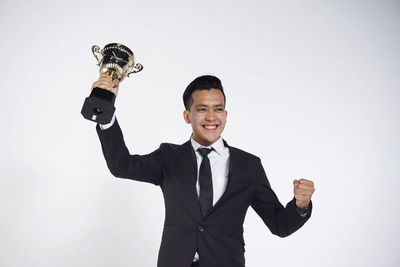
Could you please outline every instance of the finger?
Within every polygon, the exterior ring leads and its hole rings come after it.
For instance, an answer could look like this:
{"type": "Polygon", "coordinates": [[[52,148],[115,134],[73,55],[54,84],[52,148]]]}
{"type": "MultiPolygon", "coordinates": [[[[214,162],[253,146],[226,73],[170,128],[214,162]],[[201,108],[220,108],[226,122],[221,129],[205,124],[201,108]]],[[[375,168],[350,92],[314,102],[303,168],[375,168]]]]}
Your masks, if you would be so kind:
{"type": "Polygon", "coordinates": [[[96,82],[98,83],[94,83],[92,87],[92,89],[97,87],[103,89],[108,90],[110,91],[112,87],[107,83],[101,82],[96,82]]]}
{"type": "Polygon", "coordinates": [[[314,188],[314,186],[312,185],[300,183],[298,186],[298,188],[308,190],[313,190],[314,188]]]}
{"type": "Polygon", "coordinates": [[[111,78],[108,74],[102,73],[104,74],[101,74],[98,80],[99,81],[110,82],[108,83],[113,84],[113,80],[111,78]]]}
{"type": "Polygon", "coordinates": [[[293,181],[293,185],[296,187],[299,185],[299,181],[296,179],[293,181]]]}
{"type": "Polygon", "coordinates": [[[112,80],[107,76],[103,77],[101,77],[96,81],[101,81],[110,83],[111,84],[112,84],[112,80]]]}
{"type": "Polygon", "coordinates": [[[314,182],[313,181],[302,178],[299,180],[300,185],[301,184],[306,184],[314,186],[314,182]]]}
{"type": "Polygon", "coordinates": [[[111,80],[111,76],[109,74],[105,73],[101,73],[99,77],[102,78],[106,78],[110,80],[111,80]]]}
{"type": "Polygon", "coordinates": [[[295,197],[298,196],[306,197],[311,198],[313,194],[312,192],[295,192],[294,195],[295,197]]]}
{"type": "Polygon", "coordinates": [[[103,78],[100,78],[100,79],[95,82],[98,82],[105,83],[111,86],[113,86],[113,82],[111,80],[103,78]]]}
{"type": "Polygon", "coordinates": [[[312,195],[314,191],[312,188],[311,190],[298,188],[299,189],[296,189],[294,193],[297,194],[303,194],[312,195]]]}
{"type": "Polygon", "coordinates": [[[98,80],[99,81],[110,82],[108,83],[113,84],[113,80],[109,77],[111,76],[106,75],[105,76],[101,76],[98,80]]]}
{"type": "Polygon", "coordinates": [[[104,79],[100,79],[96,81],[93,85],[93,87],[99,87],[104,89],[108,89],[108,90],[112,88],[113,86],[113,82],[112,84],[111,80],[104,79]]]}
{"type": "Polygon", "coordinates": [[[103,81],[97,81],[99,82],[95,82],[92,87],[98,87],[106,89],[111,88],[113,87],[108,83],[103,81]]]}
{"type": "Polygon", "coordinates": [[[116,88],[119,86],[119,79],[115,79],[114,81],[113,79],[113,87],[116,88]]]}

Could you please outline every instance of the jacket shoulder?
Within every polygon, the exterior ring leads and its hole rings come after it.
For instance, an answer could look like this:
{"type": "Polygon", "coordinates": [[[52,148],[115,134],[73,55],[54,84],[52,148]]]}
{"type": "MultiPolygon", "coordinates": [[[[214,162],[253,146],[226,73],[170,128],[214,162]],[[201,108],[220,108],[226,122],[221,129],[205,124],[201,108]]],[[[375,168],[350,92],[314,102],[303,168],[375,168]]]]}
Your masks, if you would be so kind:
{"type": "Polygon", "coordinates": [[[236,154],[240,156],[241,158],[253,161],[260,161],[260,158],[257,156],[241,149],[235,147],[229,146],[229,148],[231,152],[236,154]]]}
{"type": "Polygon", "coordinates": [[[165,150],[175,149],[179,147],[180,147],[180,145],[171,143],[161,143],[159,147],[160,149],[165,150]]]}
{"type": "Polygon", "coordinates": [[[161,151],[178,152],[182,150],[187,144],[186,143],[181,145],[180,144],[166,143],[161,143],[159,147],[159,148],[161,151]]]}

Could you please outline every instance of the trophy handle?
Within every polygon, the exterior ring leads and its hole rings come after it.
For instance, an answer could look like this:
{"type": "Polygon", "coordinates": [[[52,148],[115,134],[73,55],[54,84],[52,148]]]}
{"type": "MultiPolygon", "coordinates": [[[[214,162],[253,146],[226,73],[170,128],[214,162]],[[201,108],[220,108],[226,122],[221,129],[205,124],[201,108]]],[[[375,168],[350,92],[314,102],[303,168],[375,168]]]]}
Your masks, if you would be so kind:
{"type": "Polygon", "coordinates": [[[100,52],[100,47],[96,45],[92,46],[92,52],[96,59],[98,63],[98,65],[100,64],[100,60],[99,56],[100,52]]]}
{"type": "Polygon", "coordinates": [[[128,76],[128,78],[130,74],[139,72],[143,70],[143,66],[139,63],[137,63],[136,65],[135,63],[134,70],[126,75],[128,76]]]}

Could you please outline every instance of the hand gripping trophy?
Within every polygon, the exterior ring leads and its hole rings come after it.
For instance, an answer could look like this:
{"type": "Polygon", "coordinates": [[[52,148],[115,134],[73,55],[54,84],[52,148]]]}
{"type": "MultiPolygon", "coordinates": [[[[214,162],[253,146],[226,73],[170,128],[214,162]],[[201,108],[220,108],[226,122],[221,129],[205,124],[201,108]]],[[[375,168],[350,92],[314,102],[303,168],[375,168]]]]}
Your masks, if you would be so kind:
{"type": "MultiPolygon", "coordinates": [[[[118,43],[109,43],[101,51],[99,46],[95,45],[91,48],[93,53],[98,62],[98,66],[100,66],[100,74],[105,73],[111,76],[112,80],[119,79],[120,82],[127,76],[133,73],[137,73],[143,69],[142,65],[138,63],[135,64],[135,58],[133,52],[127,47],[118,43]]],[[[83,106],[81,112],[84,118],[102,124],[106,124],[110,122],[115,111],[115,94],[107,90],[96,87],[92,91],[89,97],[86,98],[83,106]]]]}

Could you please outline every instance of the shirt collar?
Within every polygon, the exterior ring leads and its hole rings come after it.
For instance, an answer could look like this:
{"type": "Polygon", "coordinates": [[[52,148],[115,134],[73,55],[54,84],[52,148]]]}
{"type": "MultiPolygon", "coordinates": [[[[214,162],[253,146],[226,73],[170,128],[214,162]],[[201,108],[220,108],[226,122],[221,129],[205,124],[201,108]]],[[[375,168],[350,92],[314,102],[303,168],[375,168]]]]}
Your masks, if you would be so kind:
{"type": "Polygon", "coordinates": [[[217,151],[217,154],[222,155],[223,153],[224,145],[223,140],[221,137],[210,146],[203,146],[201,145],[191,137],[191,144],[194,150],[197,151],[198,148],[202,147],[209,148],[213,148],[216,153],[217,151]]]}

